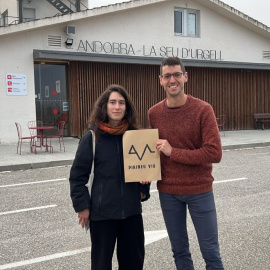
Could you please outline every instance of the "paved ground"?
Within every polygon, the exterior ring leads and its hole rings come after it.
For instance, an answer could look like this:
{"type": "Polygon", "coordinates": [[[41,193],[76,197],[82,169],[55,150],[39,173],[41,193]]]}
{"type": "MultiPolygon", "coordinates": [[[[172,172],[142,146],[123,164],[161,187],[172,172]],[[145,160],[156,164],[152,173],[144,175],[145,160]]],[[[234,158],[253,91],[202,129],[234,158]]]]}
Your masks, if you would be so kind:
{"type": "MultiPolygon", "coordinates": [[[[59,149],[57,140],[54,143],[54,153],[45,152],[44,147],[41,151],[39,148],[37,155],[30,152],[28,142],[23,142],[22,151],[21,155],[17,154],[17,144],[0,144],[0,151],[1,155],[0,166],[0,171],[5,171],[24,170],[34,168],[40,168],[67,165],[72,164],[75,155],[79,140],[76,138],[66,137],[64,138],[66,151],[64,152],[59,149]]],[[[221,137],[223,150],[227,150],[245,148],[251,148],[265,146],[270,146],[270,130],[261,130],[256,130],[227,131],[226,130],[225,135],[221,132],[221,137]]]]}
{"type": "MultiPolygon", "coordinates": [[[[81,229],[78,223],[77,215],[74,211],[71,203],[69,183],[70,165],[45,168],[4,172],[0,172],[0,227],[0,270],[8,269],[21,270],[90,270],[90,244],[89,233],[81,229]]],[[[269,251],[270,229],[270,217],[269,213],[270,197],[269,173],[270,169],[270,146],[264,147],[223,151],[222,162],[213,165],[214,191],[218,217],[220,247],[225,269],[230,270],[269,270],[270,260],[269,251]]],[[[151,185],[151,198],[142,204],[145,236],[145,248],[146,252],[144,270],[175,270],[170,244],[162,214],[155,180],[151,185]]],[[[188,213],[187,218],[187,225],[190,242],[190,248],[194,262],[194,270],[205,270],[194,227],[188,213]]],[[[114,255],[112,270],[118,270],[117,261],[114,255]]]]}

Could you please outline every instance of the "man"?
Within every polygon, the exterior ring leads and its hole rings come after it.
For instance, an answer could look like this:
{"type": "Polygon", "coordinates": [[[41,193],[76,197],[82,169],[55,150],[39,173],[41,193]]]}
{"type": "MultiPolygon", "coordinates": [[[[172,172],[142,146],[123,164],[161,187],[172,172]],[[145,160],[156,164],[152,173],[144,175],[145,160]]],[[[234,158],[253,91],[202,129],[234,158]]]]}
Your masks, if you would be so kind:
{"type": "Polygon", "coordinates": [[[157,182],[161,206],[164,218],[171,244],[177,270],[194,270],[193,263],[189,249],[189,243],[187,231],[186,216],[188,207],[193,223],[195,227],[201,252],[206,265],[206,269],[224,269],[219,250],[217,222],[216,210],[212,188],[213,179],[212,174],[212,163],[216,163],[220,162],[222,155],[222,150],[220,137],[215,115],[211,105],[190,95],[185,94],[184,87],[188,79],[188,75],[180,59],[176,57],[171,57],[163,60],[161,65],[160,82],[166,92],[167,98],[149,109],[149,122],[151,128],[158,128],[159,132],[159,139],[156,144],[156,146],[161,156],[161,163],[162,181],[157,182]]]}

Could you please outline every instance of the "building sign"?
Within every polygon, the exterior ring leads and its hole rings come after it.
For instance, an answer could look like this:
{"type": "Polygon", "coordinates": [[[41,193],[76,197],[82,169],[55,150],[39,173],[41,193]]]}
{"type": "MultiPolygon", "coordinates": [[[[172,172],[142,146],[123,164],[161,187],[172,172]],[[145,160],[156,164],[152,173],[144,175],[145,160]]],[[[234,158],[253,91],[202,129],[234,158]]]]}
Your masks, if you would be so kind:
{"type": "Polygon", "coordinates": [[[127,55],[137,56],[158,57],[178,57],[182,59],[186,59],[207,60],[219,61],[223,60],[222,57],[222,52],[218,50],[210,49],[188,48],[164,46],[159,47],[155,46],[148,46],[144,45],[136,47],[131,44],[123,43],[111,42],[107,42],[93,41],[91,42],[80,40],[77,51],[82,51],[92,53],[110,54],[127,55]]]}
{"type": "Polygon", "coordinates": [[[7,73],[6,76],[6,83],[7,95],[19,95],[19,96],[23,95],[27,95],[27,79],[26,74],[12,73],[7,73]]]}

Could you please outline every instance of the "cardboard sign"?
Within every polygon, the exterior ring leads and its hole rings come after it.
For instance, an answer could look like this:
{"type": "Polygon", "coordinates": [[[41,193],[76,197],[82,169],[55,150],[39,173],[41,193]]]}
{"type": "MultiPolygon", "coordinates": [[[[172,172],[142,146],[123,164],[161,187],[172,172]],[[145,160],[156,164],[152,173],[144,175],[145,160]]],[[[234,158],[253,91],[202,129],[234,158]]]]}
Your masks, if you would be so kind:
{"type": "Polygon", "coordinates": [[[135,182],[146,181],[161,180],[160,156],[156,148],[156,142],[159,138],[158,133],[158,129],[146,129],[144,130],[134,130],[126,131],[123,136],[123,148],[124,164],[125,178],[125,182],[135,182]]]}

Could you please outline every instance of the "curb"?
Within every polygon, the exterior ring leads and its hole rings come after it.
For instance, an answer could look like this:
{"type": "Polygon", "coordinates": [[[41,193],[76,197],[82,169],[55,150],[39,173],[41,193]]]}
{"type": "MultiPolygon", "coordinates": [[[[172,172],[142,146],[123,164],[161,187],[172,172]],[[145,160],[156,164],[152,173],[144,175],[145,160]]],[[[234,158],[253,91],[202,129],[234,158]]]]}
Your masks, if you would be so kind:
{"type": "Polygon", "coordinates": [[[233,150],[242,149],[251,148],[262,147],[266,147],[270,146],[270,142],[263,142],[261,143],[249,143],[245,144],[233,145],[222,146],[222,150],[224,151],[225,150],[233,150]]]}
{"type": "Polygon", "coordinates": [[[12,165],[0,166],[0,172],[9,171],[27,170],[32,169],[45,168],[50,167],[65,166],[72,165],[73,161],[73,159],[71,160],[65,160],[46,162],[29,163],[23,164],[16,164],[12,165]]]}

